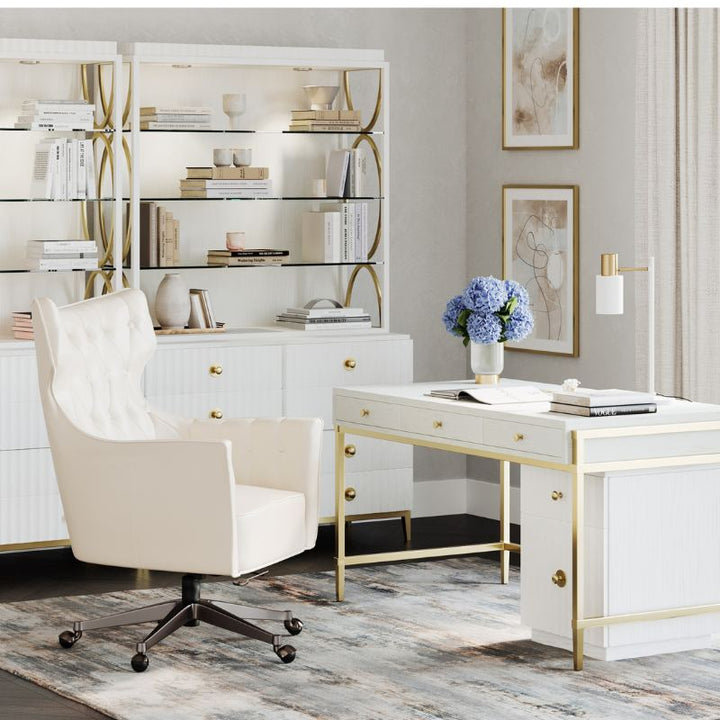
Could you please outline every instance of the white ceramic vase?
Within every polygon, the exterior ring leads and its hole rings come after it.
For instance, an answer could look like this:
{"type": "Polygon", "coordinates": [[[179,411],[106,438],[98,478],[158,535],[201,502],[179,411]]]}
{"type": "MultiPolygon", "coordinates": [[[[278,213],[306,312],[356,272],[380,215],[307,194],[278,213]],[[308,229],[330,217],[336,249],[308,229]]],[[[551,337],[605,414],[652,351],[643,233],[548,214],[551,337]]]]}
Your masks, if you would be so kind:
{"type": "Polygon", "coordinates": [[[504,343],[497,342],[493,343],[476,343],[471,341],[470,345],[471,351],[470,356],[471,368],[475,376],[476,383],[485,384],[493,384],[499,382],[499,377],[502,372],[504,365],[504,343]]]}
{"type": "Polygon", "coordinates": [[[190,314],[190,298],[188,289],[179,273],[167,273],[159,284],[155,300],[155,312],[158,322],[162,328],[183,328],[187,325],[190,314]]]}

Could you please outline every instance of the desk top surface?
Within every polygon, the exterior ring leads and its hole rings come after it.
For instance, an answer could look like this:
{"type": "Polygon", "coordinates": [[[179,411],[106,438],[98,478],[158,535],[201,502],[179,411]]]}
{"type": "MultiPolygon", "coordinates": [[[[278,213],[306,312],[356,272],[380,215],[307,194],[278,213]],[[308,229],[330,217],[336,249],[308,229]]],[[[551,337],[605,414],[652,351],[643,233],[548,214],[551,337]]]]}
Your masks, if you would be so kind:
{"type": "MultiPolygon", "coordinates": [[[[336,397],[354,398],[427,409],[441,409],[446,412],[483,416],[489,419],[518,421],[562,429],[566,431],[643,426],[698,422],[720,421],[720,405],[691,402],[666,398],[661,396],[657,398],[657,413],[592,418],[551,412],[549,402],[543,402],[491,405],[470,401],[449,400],[428,396],[430,391],[445,388],[477,387],[472,380],[420,383],[395,386],[367,386],[335,388],[336,397]]],[[[501,385],[507,386],[531,385],[550,392],[560,390],[559,386],[543,383],[531,382],[502,378],[501,385]]]]}

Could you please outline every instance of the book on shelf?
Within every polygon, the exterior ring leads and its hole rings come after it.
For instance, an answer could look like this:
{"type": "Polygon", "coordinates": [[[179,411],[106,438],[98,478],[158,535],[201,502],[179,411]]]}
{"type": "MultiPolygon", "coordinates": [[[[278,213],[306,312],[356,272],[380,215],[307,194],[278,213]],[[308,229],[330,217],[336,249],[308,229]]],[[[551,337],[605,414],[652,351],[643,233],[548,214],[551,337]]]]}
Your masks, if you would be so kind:
{"type": "Polygon", "coordinates": [[[644,403],[601,406],[584,406],[555,402],[551,402],[550,406],[550,410],[554,412],[586,417],[601,417],[656,413],[657,409],[656,403],[644,403]]]}
{"type": "Polygon", "coordinates": [[[35,254],[39,253],[49,255],[69,253],[97,253],[97,246],[94,240],[80,239],[46,239],[44,240],[33,240],[29,241],[27,247],[29,252],[35,254]]]}
{"type": "Polygon", "coordinates": [[[347,123],[317,122],[311,121],[305,122],[301,121],[293,122],[289,125],[289,131],[302,132],[359,132],[361,128],[360,123],[347,123]]]}
{"type": "Polygon", "coordinates": [[[326,172],[326,192],[329,197],[343,197],[350,155],[349,150],[345,149],[339,150],[331,150],[328,156],[326,172]]]}
{"type": "Polygon", "coordinates": [[[180,190],[196,190],[219,189],[225,188],[232,189],[272,189],[272,180],[268,179],[220,179],[216,180],[210,179],[180,179],[180,190]]]}
{"type": "Polygon", "coordinates": [[[592,407],[628,405],[633,405],[649,403],[655,403],[656,399],[653,393],[630,391],[618,389],[596,389],[584,388],[571,392],[554,392],[552,398],[554,402],[586,407],[592,407]]]}
{"type": "Polygon", "coordinates": [[[286,310],[286,314],[290,314],[310,318],[318,317],[349,316],[366,316],[364,309],[357,307],[315,307],[316,301],[310,301],[305,307],[291,307],[286,310]]]}
{"type": "Polygon", "coordinates": [[[47,110],[54,111],[66,111],[71,112],[78,111],[89,112],[94,111],[95,105],[83,99],[71,100],[73,99],[40,99],[32,98],[23,100],[22,107],[23,111],[47,110]]]}
{"type": "Polygon", "coordinates": [[[338,316],[316,317],[309,317],[286,312],[278,315],[275,319],[300,324],[351,324],[368,322],[372,319],[369,314],[365,314],[356,316],[338,316]]]}
{"type": "Polygon", "coordinates": [[[283,257],[271,256],[239,257],[221,257],[208,255],[207,260],[207,265],[238,266],[278,266],[282,264],[283,257]]]}
{"type": "Polygon", "coordinates": [[[91,140],[59,138],[60,139],[43,139],[36,145],[31,188],[31,197],[58,200],[96,199],[94,156],[91,140]]]}
{"type": "Polygon", "coordinates": [[[206,318],[203,312],[201,299],[199,294],[190,292],[190,313],[188,325],[189,328],[195,328],[204,329],[208,328],[206,318]]]}
{"type": "Polygon", "coordinates": [[[173,130],[201,130],[210,129],[210,122],[208,118],[208,121],[184,122],[173,122],[165,121],[155,122],[151,121],[145,122],[140,121],[140,130],[160,130],[164,129],[173,130]]]}
{"type": "Polygon", "coordinates": [[[261,248],[249,248],[241,250],[237,250],[217,249],[208,251],[208,256],[223,257],[263,257],[267,256],[274,257],[285,257],[289,256],[289,250],[283,249],[261,248]]]}
{"type": "Polygon", "coordinates": [[[273,197],[271,188],[210,188],[212,189],[181,190],[181,198],[200,199],[214,199],[235,198],[256,199],[273,197]]]}
{"type": "MultiPolygon", "coordinates": [[[[147,248],[143,252],[143,231],[144,225],[141,218],[141,265],[148,267],[172,267],[180,264],[180,222],[162,206],[156,206],[154,224],[150,215],[153,211],[149,208],[147,222],[147,248]],[[143,255],[150,261],[156,259],[155,263],[143,264],[143,255]],[[150,234],[153,228],[155,232],[154,237],[150,234]]],[[[156,204],[147,202],[148,207],[156,204]]]]}
{"type": "Polygon", "coordinates": [[[372,322],[369,320],[364,320],[352,323],[305,323],[282,319],[277,319],[275,324],[296,330],[305,331],[343,331],[372,328],[372,322]]]}
{"type": "Polygon", "coordinates": [[[292,110],[291,113],[292,120],[338,121],[355,121],[359,124],[361,119],[360,110],[292,110]]]}
{"type": "Polygon", "coordinates": [[[26,261],[28,270],[43,271],[76,270],[92,270],[98,268],[98,260],[96,255],[92,257],[58,258],[56,257],[44,257],[30,258],[26,261]]]}
{"type": "Polygon", "coordinates": [[[240,167],[220,167],[198,166],[190,166],[186,168],[188,180],[200,179],[215,180],[264,180],[269,178],[269,168],[248,166],[240,167]]]}
{"type": "Polygon", "coordinates": [[[45,131],[88,131],[93,129],[93,121],[83,122],[62,122],[35,120],[31,121],[22,121],[18,120],[14,124],[15,129],[22,130],[45,131]]]}
{"type": "Polygon", "coordinates": [[[429,395],[433,397],[458,401],[471,401],[489,405],[502,404],[510,404],[540,402],[548,402],[551,394],[533,386],[523,386],[503,386],[499,387],[489,386],[431,389],[429,395]]]}
{"type": "Polygon", "coordinates": [[[205,114],[181,113],[153,113],[151,114],[141,114],[140,119],[141,123],[149,123],[153,122],[164,123],[187,123],[196,124],[200,123],[205,124],[210,124],[210,116],[205,114]]]}
{"type": "Polygon", "coordinates": [[[349,149],[350,155],[344,191],[344,196],[353,198],[360,197],[364,195],[366,183],[367,165],[366,156],[361,147],[349,149]]]}
{"type": "Polygon", "coordinates": [[[139,250],[141,267],[158,267],[158,229],[157,225],[158,209],[157,202],[149,202],[141,202],[139,206],[139,215],[140,245],[139,250]]]}
{"type": "Polygon", "coordinates": [[[21,330],[13,328],[13,335],[15,339],[26,340],[34,340],[34,331],[21,330]]]}
{"type": "Polygon", "coordinates": [[[16,311],[12,313],[12,330],[13,334],[16,339],[34,339],[34,331],[32,321],[32,315],[31,311],[16,311]]]}
{"type": "Polygon", "coordinates": [[[24,100],[15,125],[17,129],[48,130],[92,130],[94,123],[94,106],[84,101],[24,100]]]}
{"type": "Polygon", "coordinates": [[[210,299],[209,292],[205,289],[200,289],[194,288],[189,290],[191,298],[191,312],[193,305],[192,295],[198,296],[203,321],[205,328],[213,328],[218,327],[215,317],[210,299]]]}
{"type": "Polygon", "coordinates": [[[340,262],[366,262],[368,253],[368,202],[345,202],[336,207],[341,215],[341,237],[340,262]]]}
{"type": "Polygon", "coordinates": [[[341,262],[341,242],[342,222],[341,213],[337,211],[304,212],[302,218],[302,228],[301,255],[304,262],[323,263],[334,263],[341,262]]]}
{"type": "Polygon", "coordinates": [[[212,108],[205,106],[144,106],[140,108],[140,116],[163,115],[175,115],[177,114],[199,116],[212,115],[212,108]]]}

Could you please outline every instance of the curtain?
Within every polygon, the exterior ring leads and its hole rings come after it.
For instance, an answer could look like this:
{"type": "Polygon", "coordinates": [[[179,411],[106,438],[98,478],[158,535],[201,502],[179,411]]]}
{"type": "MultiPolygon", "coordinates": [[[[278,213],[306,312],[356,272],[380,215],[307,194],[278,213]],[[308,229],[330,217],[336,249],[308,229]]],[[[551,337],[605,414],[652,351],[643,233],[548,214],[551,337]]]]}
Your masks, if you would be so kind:
{"type": "MultiPolygon", "coordinates": [[[[638,11],[636,74],[636,264],[645,265],[648,256],[655,256],[656,268],[656,391],[706,402],[720,402],[720,70],[718,9],[657,9],[638,11]]],[[[647,288],[639,281],[636,285],[636,357],[638,387],[644,387],[647,370],[647,288]]]]}

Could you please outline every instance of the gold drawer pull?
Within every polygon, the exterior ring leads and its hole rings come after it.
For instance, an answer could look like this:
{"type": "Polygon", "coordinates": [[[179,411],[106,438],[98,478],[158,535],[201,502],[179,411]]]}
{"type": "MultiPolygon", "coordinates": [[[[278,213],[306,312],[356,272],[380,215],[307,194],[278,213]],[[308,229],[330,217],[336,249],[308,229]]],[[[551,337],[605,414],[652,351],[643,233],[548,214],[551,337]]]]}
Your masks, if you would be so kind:
{"type": "Polygon", "coordinates": [[[223,414],[222,410],[218,409],[212,409],[209,414],[210,418],[219,420],[223,418],[223,414]]]}
{"type": "Polygon", "coordinates": [[[517,442],[524,440],[524,434],[520,433],[515,433],[514,436],[514,441],[517,442]]]}
{"type": "Polygon", "coordinates": [[[352,445],[349,445],[345,446],[344,451],[345,456],[348,458],[354,457],[356,454],[356,446],[351,444],[352,445]]]}
{"type": "Polygon", "coordinates": [[[349,358],[344,361],[344,366],[346,370],[354,370],[356,367],[357,363],[355,359],[353,358],[349,358]]]}
{"type": "Polygon", "coordinates": [[[443,422],[438,420],[434,420],[436,421],[433,421],[433,427],[434,429],[438,429],[443,427],[443,422]]]}
{"type": "Polygon", "coordinates": [[[222,365],[211,365],[209,369],[209,373],[214,376],[218,376],[222,375],[223,371],[223,369],[222,365]]]}
{"type": "Polygon", "coordinates": [[[370,410],[365,408],[362,408],[361,411],[361,415],[362,417],[366,417],[370,415],[370,410]]]}
{"type": "Polygon", "coordinates": [[[564,495],[562,491],[553,490],[551,494],[551,500],[556,501],[561,499],[565,496],[564,495]]]}
{"type": "Polygon", "coordinates": [[[345,491],[345,497],[346,501],[352,501],[356,498],[357,494],[355,488],[352,487],[348,487],[345,491]]]}
{"type": "Polygon", "coordinates": [[[559,569],[552,575],[551,580],[557,587],[562,588],[566,586],[567,578],[565,572],[561,569],[559,569]]]}

